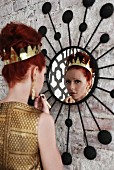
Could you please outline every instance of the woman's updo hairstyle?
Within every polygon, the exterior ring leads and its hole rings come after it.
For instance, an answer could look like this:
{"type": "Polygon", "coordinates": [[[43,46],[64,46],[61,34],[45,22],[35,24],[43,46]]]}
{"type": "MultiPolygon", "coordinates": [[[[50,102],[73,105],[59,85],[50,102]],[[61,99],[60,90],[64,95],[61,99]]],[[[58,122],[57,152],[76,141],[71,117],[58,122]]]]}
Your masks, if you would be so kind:
{"type": "Polygon", "coordinates": [[[75,56],[74,54],[72,54],[67,57],[66,67],[66,71],[65,75],[67,72],[68,71],[72,69],[81,70],[86,78],[87,81],[90,81],[92,78],[94,74],[94,67],[90,59],[90,56],[85,53],[80,51],[81,52],[76,52],[75,56]],[[84,64],[80,65],[82,64],[77,64],[77,59],[79,59],[80,63],[83,63],[83,59],[85,64],[86,65],[89,61],[89,66],[90,70],[89,70],[85,67],[82,65],[84,64]]]}
{"type": "MultiPolygon", "coordinates": [[[[10,59],[11,55],[11,47],[13,47],[13,48],[19,57],[20,52],[20,48],[24,48],[26,51],[29,44],[32,48],[33,47],[36,45],[40,45],[41,47],[41,41],[42,37],[40,33],[39,33],[34,29],[33,28],[22,23],[16,23],[12,22],[8,24],[1,30],[0,41],[0,54],[2,58],[2,61],[10,59]],[[4,49],[6,54],[4,56],[4,49]]],[[[6,65],[3,67],[2,74],[10,87],[14,86],[15,84],[16,83],[24,79],[26,74],[28,70],[31,65],[34,65],[39,67],[39,70],[40,72],[45,65],[45,59],[42,53],[40,51],[40,53],[28,59],[14,63],[6,65]]]]}

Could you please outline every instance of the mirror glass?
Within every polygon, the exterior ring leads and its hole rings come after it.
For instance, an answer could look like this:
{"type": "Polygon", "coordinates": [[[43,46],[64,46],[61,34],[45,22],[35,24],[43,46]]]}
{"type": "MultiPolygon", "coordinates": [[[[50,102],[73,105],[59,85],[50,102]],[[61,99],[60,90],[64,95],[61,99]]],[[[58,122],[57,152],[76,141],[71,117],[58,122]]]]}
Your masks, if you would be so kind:
{"type": "Polygon", "coordinates": [[[69,47],[62,50],[58,53],[55,56],[51,62],[48,69],[47,78],[48,85],[50,86],[51,91],[56,98],[63,102],[68,103],[75,103],[81,101],[86,97],[87,97],[93,88],[95,83],[95,79],[97,78],[96,73],[96,62],[93,56],[87,51],[85,51],[85,50],[75,46],[71,47],[69,47]]]}

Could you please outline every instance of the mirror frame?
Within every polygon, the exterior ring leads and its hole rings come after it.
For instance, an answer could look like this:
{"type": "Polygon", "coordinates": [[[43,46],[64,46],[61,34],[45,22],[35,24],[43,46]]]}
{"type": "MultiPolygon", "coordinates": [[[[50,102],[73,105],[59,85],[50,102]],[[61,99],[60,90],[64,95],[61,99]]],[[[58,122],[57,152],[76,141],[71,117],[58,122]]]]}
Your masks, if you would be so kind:
{"type": "Polygon", "coordinates": [[[50,63],[47,69],[46,80],[48,88],[52,96],[58,101],[64,104],[69,105],[69,104],[72,105],[78,104],[84,102],[86,100],[92,95],[96,88],[98,81],[98,76],[99,74],[98,67],[97,63],[95,59],[91,53],[85,49],[81,48],[83,47],[75,46],[69,46],[71,47],[67,47],[59,51],[53,58],[50,62],[50,63]],[[95,77],[93,85],[89,93],[81,100],[75,103],[67,103],[63,101],[62,101],[58,98],[57,97],[54,93],[51,88],[51,86],[49,82],[49,77],[50,71],[52,67],[53,63],[57,57],[61,54],[66,50],[70,49],[74,49],[73,48],[77,49],[78,51],[78,49],[85,52],[90,56],[90,60],[91,60],[94,66],[95,72],[95,77]]]}

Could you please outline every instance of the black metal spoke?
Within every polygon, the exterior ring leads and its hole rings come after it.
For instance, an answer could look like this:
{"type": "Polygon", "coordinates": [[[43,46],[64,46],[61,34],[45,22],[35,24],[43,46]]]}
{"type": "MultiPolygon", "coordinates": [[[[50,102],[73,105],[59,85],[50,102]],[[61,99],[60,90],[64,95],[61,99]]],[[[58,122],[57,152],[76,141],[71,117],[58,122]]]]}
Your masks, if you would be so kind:
{"type": "Polygon", "coordinates": [[[51,106],[50,110],[51,112],[51,110],[57,101],[55,100],[51,106]]]}
{"type": "MultiPolygon", "coordinates": [[[[69,140],[70,127],[71,126],[68,126],[67,137],[67,141],[66,152],[68,152],[69,140]]],[[[70,105],[67,107],[69,108],[68,111],[68,120],[70,117],[70,105]]]]}
{"type": "Polygon", "coordinates": [[[97,30],[103,19],[101,17],[101,19],[93,32],[88,41],[85,47],[84,48],[86,49],[92,38],[97,30]]]}
{"type": "Polygon", "coordinates": [[[99,99],[93,94],[91,95],[100,103],[109,111],[114,115],[114,112],[109,108],[99,99]]]}
{"type": "Polygon", "coordinates": [[[78,45],[79,47],[80,43],[82,36],[82,32],[80,32],[80,37],[79,38],[78,45]]]}
{"type": "Polygon", "coordinates": [[[88,8],[85,8],[84,19],[83,18],[83,23],[85,23],[87,12],[88,8]]]}
{"type": "Polygon", "coordinates": [[[110,80],[114,80],[114,78],[104,77],[98,77],[98,79],[103,79],[110,80]]]}
{"type": "Polygon", "coordinates": [[[94,48],[91,52],[91,55],[95,49],[96,51],[96,48],[102,43],[99,42],[94,48]]]}
{"type": "Polygon", "coordinates": [[[51,17],[50,13],[48,13],[49,18],[51,22],[54,32],[56,33],[56,30],[52,20],[51,17]]]}
{"type": "Polygon", "coordinates": [[[110,64],[112,65],[108,65],[101,67],[97,68],[100,69],[98,70],[110,67],[113,67],[114,65],[114,64],[110,64]]]}
{"type": "Polygon", "coordinates": [[[50,91],[48,90],[50,89],[47,90],[41,93],[43,93],[44,94],[50,91]]]}
{"type": "MultiPolygon", "coordinates": [[[[50,13],[48,13],[49,18],[51,22],[54,32],[56,33],[56,30],[51,17],[50,13]]],[[[60,40],[58,40],[59,44],[62,50],[62,46],[60,40]]]]}
{"type": "Polygon", "coordinates": [[[70,29],[69,22],[68,24],[68,30],[69,42],[69,46],[71,46],[71,40],[70,29]]]}
{"type": "Polygon", "coordinates": [[[103,57],[107,54],[114,49],[114,47],[111,48],[103,54],[96,59],[96,61],[97,61],[103,57]]]}
{"type": "Polygon", "coordinates": [[[67,136],[67,143],[66,148],[66,152],[68,152],[69,139],[69,137],[70,127],[68,127],[67,136]]]}
{"type": "Polygon", "coordinates": [[[52,96],[52,95],[48,97],[47,100],[49,100],[52,96]]]}
{"type": "Polygon", "coordinates": [[[111,92],[107,90],[97,86],[96,88],[97,88],[108,93],[109,93],[111,92]]]}
{"type": "Polygon", "coordinates": [[[88,142],[85,129],[82,117],[80,109],[79,104],[77,104],[78,109],[81,122],[84,135],[86,142],[87,147],[88,146],[88,142]]]}
{"type": "Polygon", "coordinates": [[[55,124],[56,123],[58,118],[60,114],[62,109],[63,103],[62,103],[59,110],[55,120],[55,124]]]}
{"type": "Polygon", "coordinates": [[[45,37],[46,39],[49,44],[56,55],[56,52],[54,48],[47,37],[46,35],[45,37]]]}
{"type": "Polygon", "coordinates": [[[51,59],[46,55],[45,55],[48,60],[51,61],[51,59]]]}
{"type": "MultiPolygon", "coordinates": [[[[83,20],[83,23],[85,23],[87,12],[88,7],[87,9],[86,7],[85,12],[83,20]]],[[[83,31],[81,31],[80,34],[78,44],[79,47],[80,43],[82,37],[83,31]]],[[[85,31],[85,30],[84,29],[84,31],[85,31]]]]}
{"type": "Polygon", "coordinates": [[[96,120],[94,115],[90,107],[89,108],[89,103],[88,105],[87,101],[85,101],[86,104],[94,120],[99,130],[100,131],[101,131],[100,127],[97,121],[96,120]]]}

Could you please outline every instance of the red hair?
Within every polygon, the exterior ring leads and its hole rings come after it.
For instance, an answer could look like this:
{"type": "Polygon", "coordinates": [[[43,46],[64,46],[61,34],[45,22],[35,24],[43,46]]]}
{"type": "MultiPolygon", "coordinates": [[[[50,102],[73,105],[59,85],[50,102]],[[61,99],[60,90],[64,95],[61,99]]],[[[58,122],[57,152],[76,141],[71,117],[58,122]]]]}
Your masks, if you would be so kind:
{"type": "Polygon", "coordinates": [[[79,59],[81,63],[84,57],[85,63],[86,65],[89,60],[90,60],[90,61],[89,65],[90,63],[90,67],[92,71],[93,74],[94,72],[94,67],[91,60],[90,59],[90,56],[88,54],[81,52],[76,52],[75,56],[74,54],[71,54],[71,55],[67,57],[67,65],[66,63],[67,67],[67,71],[66,72],[71,69],[81,70],[84,75],[85,76],[87,81],[89,82],[92,78],[92,75],[89,70],[82,66],[77,65],[73,65],[69,66],[69,62],[72,63],[74,59],[76,61],[78,56],[79,59]]]}
{"type": "MultiPolygon", "coordinates": [[[[10,59],[11,55],[11,47],[13,47],[16,53],[19,55],[20,49],[21,48],[25,48],[29,45],[33,46],[32,47],[39,44],[41,45],[41,36],[36,30],[31,27],[21,23],[16,23],[10,22],[12,23],[8,24],[2,29],[1,34],[0,41],[1,39],[0,46],[0,52],[2,59],[3,60],[10,59]],[[3,48],[4,50],[5,48],[6,54],[4,57],[3,48]]],[[[34,65],[39,67],[39,71],[41,71],[44,66],[45,68],[45,59],[42,53],[39,53],[39,54],[32,57],[26,60],[4,66],[2,72],[2,74],[7,82],[9,86],[9,87],[13,87],[16,83],[24,79],[25,79],[26,74],[31,65],[34,65]]]]}

